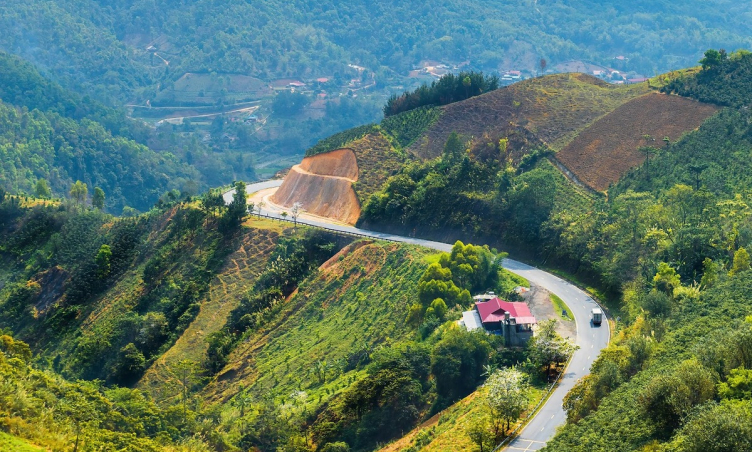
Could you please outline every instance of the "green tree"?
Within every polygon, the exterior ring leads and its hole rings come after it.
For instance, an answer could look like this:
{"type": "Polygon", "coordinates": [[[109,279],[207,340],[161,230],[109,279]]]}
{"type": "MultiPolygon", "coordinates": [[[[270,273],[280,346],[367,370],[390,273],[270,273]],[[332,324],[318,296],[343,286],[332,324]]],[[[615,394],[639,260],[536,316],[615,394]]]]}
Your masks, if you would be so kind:
{"type": "Polygon", "coordinates": [[[35,188],[35,193],[38,198],[47,199],[51,197],[51,192],[48,181],[45,179],[41,178],[37,180],[35,188]]]}
{"type": "Polygon", "coordinates": [[[462,158],[464,154],[465,146],[463,141],[457,132],[452,132],[449,136],[445,144],[443,152],[442,161],[448,169],[457,164],[462,158]]]}
{"type": "Polygon", "coordinates": [[[196,362],[188,359],[183,359],[171,367],[170,371],[178,379],[181,398],[183,419],[185,420],[187,416],[187,404],[189,393],[196,381],[198,366],[196,362]]]}
{"type": "Polygon", "coordinates": [[[432,309],[433,314],[441,321],[443,321],[446,315],[447,311],[447,306],[445,302],[441,298],[437,298],[431,302],[429,309],[432,309]]]}
{"type": "Polygon", "coordinates": [[[748,400],[752,399],[752,370],[747,369],[741,368],[732,369],[726,382],[723,382],[718,385],[718,393],[721,398],[728,399],[744,399],[748,400]]]}
{"type": "Polygon", "coordinates": [[[718,51],[714,49],[710,49],[705,52],[704,57],[699,62],[702,66],[702,70],[708,70],[718,66],[726,59],[726,54],[724,50],[724,52],[718,51]]]}
{"type": "Polygon", "coordinates": [[[105,192],[99,187],[95,187],[94,192],[92,196],[92,205],[96,208],[100,210],[104,210],[105,200],[105,192]]]}
{"type": "Polygon", "coordinates": [[[201,205],[204,210],[208,215],[210,212],[213,217],[216,216],[216,212],[221,209],[225,207],[224,199],[220,191],[216,189],[210,189],[202,198],[201,205]]]}
{"type": "Polygon", "coordinates": [[[658,270],[653,279],[654,288],[670,296],[673,296],[675,290],[681,287],[681,283],[680,278],[676,270],[663,261],[658,266],[658,270]]]}
{"type": "Polygon", "coordinates": [[[447,405],[456,400],[474,391],[481,380],[484,367],[488,362],[489,356],[492,351],[485,333],[475,332],[471,333],[457,330],[450,330],[435,346],[431,355],[431,371],[435,379],[437,393],[447,405]]]}
{"type": "Polygon", "coordinates": [[[95,262],[97,269],[97,276],[100,278],[105,278],[110,275],[111,267],[111,263],[112,253],[111,249],[109,245],[103,244],[98,251],[95,258],[95,262]]]}
{"type": "Polygon", "coordinates": [[[669,450],[679,452],[731,452],[752,450],[752,401],[747,400],[743,401],[725,402],[720,404],[708,403],[698,410],[684,425],[671,443],[667,444],[664,450],[669,450]]]}
{"type": "Polygon", "coordinates": [[[335,442],[333,443],[329,443],[325,444],[321,450],[321,452],[350,452],[350,448],[347,443],[343,442],[335,442]]]}
{"type": "Polygon", "coordinates": [[[528,387],[526,375],[512,367],[502,369],[492,373],[484,385],[486,391],[485,402],[490,410],[496,438],[501,437],[503,424],[506,423],[505,431],[509,431],[511,423],[516,421],[527,407],[528,403],[528,387]]]}
{"type": "Polygon", "coordinates": [[[674,371],[660,373],[653,378],[647,385],[638,400],[644,414],[661,429],[662,434],[669,436],[690,413],[693,408],[713,398],[716,391],[715,383],[716,377],[712,372],[699,363],[696,359],[683,361],[674,371]]]}
{"type": "Polygon", "coordinates": [[[491,451],[495,445],[495,435],[490,431],[488,419],[485,417],[472,420],[465,429],[465,433],[478,448],[479,452],[484,452],[491,451]]]}
{"type": "Polygon", "coordinates": [[[539,328],[537,334],[528,342],[527,346],[530,359],[537,367],[545,369],[546,373],[550,377],[551,365],[557,366],[560,363],[567,361],[571,355],[577,348],[560,336],[555,329],[557,321],[555,320],[544,321],[539,324],[539,328]]]}
{"type": "Polygon", "coordinates": [[[70,192],[71,199],[80,207],[84,206],[88,192],[87,184],[77,180],[71,187],[70,192]]]}
{"type": "Polygon", "coordinates": [[[735,252],[734,256],[732,268],[729,273],[730,276],[734,276],[740,272],[745,271],[750,269],[750,258],[749,254],[745,248],[741,247],[735,252]]]}

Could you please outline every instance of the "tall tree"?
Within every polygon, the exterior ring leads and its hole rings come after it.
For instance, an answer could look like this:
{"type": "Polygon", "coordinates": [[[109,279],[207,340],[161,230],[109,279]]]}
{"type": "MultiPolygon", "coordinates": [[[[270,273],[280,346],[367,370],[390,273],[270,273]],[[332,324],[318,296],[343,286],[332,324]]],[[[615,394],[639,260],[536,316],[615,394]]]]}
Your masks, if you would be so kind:
{"type": "Polygon", "coordinates": [[[84,206],[88,192],[87,184],[84,183],[78,180],[71,186],[70,193],[71,198],[79,207],[84,206]]]}
{"type": "Polygon", "coordinates": [[[96,208],[100,210],[104,210],[105,200],[105,192],[99,187],[95,187],[94,192],[92,196],[92,205],[96,208]]]}
{"type": "Polygon", "coordinates": [[[37,180],[35,188],[35,193],[38,198],[47,199],[51,197],[51,192],[48,181],[45,179],[41,178],[37,180]]]}
{"type": "Polygon", "coordinates": [[[501,428],[505,422],[505,431],[509,430],[511,423],[518,419],[528,404],[528,386],[525,374],[512,367],[495,371],[488,379],[484,386],[487,391],[485,402],[491,413],[495,436],[499,438],[502,433],[501,428]]]}

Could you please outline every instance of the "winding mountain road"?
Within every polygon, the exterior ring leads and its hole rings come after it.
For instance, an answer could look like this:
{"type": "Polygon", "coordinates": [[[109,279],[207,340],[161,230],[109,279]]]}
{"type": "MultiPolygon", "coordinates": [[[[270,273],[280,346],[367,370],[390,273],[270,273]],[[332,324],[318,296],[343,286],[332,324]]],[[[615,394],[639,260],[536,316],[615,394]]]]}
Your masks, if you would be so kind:
{"type": "MultiPolygon", "coordinates": [[[[515,439],[503,449],[510,452],[533,451],[541,449],[555,435],[557,428],[566,423],[566,414],[562,406],[563,399],[579,379],[587,375],[592,364],[602,349],[608,345],[610,335],[608,322],[603,322],[602,326],[594,326],[590,319],[590,310],[597,306],[594,300],[586,293],[570,283],[550,273],[511,259],[504,259],[503,267],[517,274],[557,295],[568,305],[574,316],[577,326],[576,345],[580,347],[575,352],[559,384],[546,402],[515,439]]],[[[300,216],[298,223],[368,236],[374,238],[401,242],[418,245],[445,252],[451,251],[452,244],[425,240],[365,230],[308,216],[300,216]]],[[[247,193],[252,194],[264,190],[268,190],[281,186],[282,180],[273,180],[247,185],[247,193]]],[[[274,218],[283,218],[280,214],[283,210],[271,203],[267,203],[264,214],[274,218]]],[[[225,201],[229,203],[232,199],[233,190],[224,194],[225,201]]]]}

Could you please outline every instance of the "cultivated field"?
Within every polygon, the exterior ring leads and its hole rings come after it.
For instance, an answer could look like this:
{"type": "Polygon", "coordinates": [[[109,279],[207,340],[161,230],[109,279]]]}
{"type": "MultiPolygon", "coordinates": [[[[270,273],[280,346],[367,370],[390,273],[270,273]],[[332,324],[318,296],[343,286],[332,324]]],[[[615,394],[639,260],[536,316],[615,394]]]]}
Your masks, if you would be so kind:
{"type": "Polygon", "coordinates": [[[214,278],[210,286],[208,294],[202,302],[198,315],[170,349],[165,352],[145,373],[137,385],[159,399],[171,398],[175,393],[169,391],[179,385],[174,376],[173,366],[180,361],[187,359],[197,363],[203,362],[208,346],[207,337],[223,328],[231,311],[238,306],[242,297],[253,285],[258,275],[264,268],[273,250],[282,231],[279,223],[267,220],[250,219],[247,224],[253,229],[247,230],[236,245],[237,249],[227,259],[221,273],[214,278]]]}
{"type": "Polygon", "coordinates": [[[701,103],[685,98],[660,94],[649,94],[635,99],[619,107],[584,130],[568,145],[556,154],[556,158],[573,173],[581,182],[598,191],[606,191],[609,186],[617,181],[630,169],[642,164],[646,155],[638,150],[643,146],[663,146],[663,138],[668,136],[672,142],[678,139],[685,133],[695,129],[706,119],[717,111],[717,107],[701,103]]]}
{"type": "Polygon", "coordinates": [[[398,173],[407,159],[406,153],[394,150],[388,141],[380,134],[370,134],[353,142],[348,146],[355,154],[359,171],[358,181],[353,186],[361,206],[365,205],[371,195],[381,189],[388,178],[398,173]]]}
{"type": "Polygon", "coordinates": [[[595,120],[613,110],[625,102],[649,91],[648,85],[616,86],[583,74],[560,74],[524,81],[474,98],[442,107],[443,112],[436,122],[409,147],[412,152],[424,159],[440,156],[449,134],[456,131],[469,138],[495,140],[510,136],[510,149],[514,154],[543,143],[555,150],[560,149],[579,132],[595,120]]]}
{"type": "Polygon", "coordinates": [[[415,333],[405,323],[405,314],[417,290],[417,283],[425,268],[428,250],[402,244],[365,241],[354,243],[336,255],[299,286],[299,291],[270,311],[266,322],[239,345],[230,358],[230,363],[204,391],[210,400],[228,400],[244,387],[255,397],[274,397],[276,402],[289,404],[296,393],[300,396],[296,404],[313,408],[349,386],[364,375],[364,371],[355,368],[358,357],[372,352],[378,344],[397,342],[415,333]],[[316,363],[323,364],[326,370],[318,376],[314,370],[316,363]]]}

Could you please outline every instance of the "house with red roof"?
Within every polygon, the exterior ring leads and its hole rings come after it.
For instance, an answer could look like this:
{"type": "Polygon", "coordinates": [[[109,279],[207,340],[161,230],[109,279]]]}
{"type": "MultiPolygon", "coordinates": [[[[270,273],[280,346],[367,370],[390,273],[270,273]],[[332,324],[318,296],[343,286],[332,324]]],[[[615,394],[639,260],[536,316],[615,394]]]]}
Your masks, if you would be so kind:
{"type": "Polygon", "coordinates": [[[476,302],[474,309],[463,313],[463,319],[459,322],[469,331],[482,328],[488,333],[502,335],[507,345],[514,346],[524,345],[533,335],[533,326],[537,324],[537,321],[530,311],[526,303],[522,302],[509,302],[496,297],[490,299],[476,302]]]}

